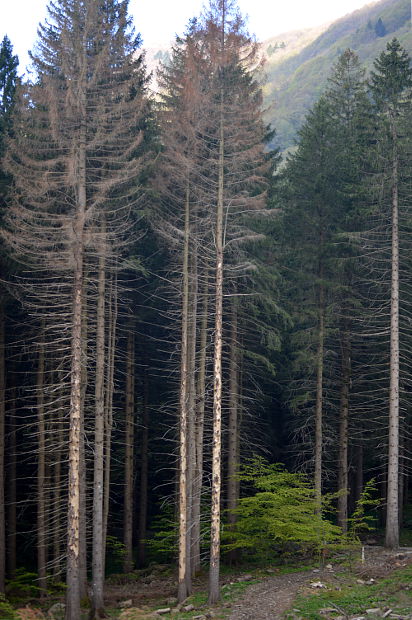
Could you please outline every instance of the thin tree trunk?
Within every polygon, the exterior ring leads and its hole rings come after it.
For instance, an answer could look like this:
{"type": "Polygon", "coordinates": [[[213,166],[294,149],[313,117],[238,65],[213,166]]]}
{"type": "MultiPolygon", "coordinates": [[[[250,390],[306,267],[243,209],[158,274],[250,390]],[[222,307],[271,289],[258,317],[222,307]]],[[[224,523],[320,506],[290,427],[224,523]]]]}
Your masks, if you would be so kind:
{"type": "Polygon", "coordinates": [[[124,499],[124,543],[125,547],[124,572],[131,572],[133,568],[133,517],[134,463],[134,434],[135,392],[135,347],[134,324],[131,320],[128,327],[127,343],[126,376],[125,431],[125,476],[124,499]]]}
{"type": "MultiPolygon", "coordinates": [[[[95,389],[95,422],[94,445],[94,470],[93,493],[93,525],[92,548],[92,618],[104,617],[104,557],[105,551],[103,545],[104,467],[105,413],[105,312],[106,268],[104,241],[102,238],[99,247],[97,316],[96,333],[96,366],[95,389]]],[[[104,235],[104,227],[102,226],[100,234],[104,235]]]]}
{"type": "MultiPolygon", "coordinates": [[[[222,85],[220,97],[220,126],[218,172],[218,190],[216,220],[216,273],[215,296],[215,324],[214,347],[214,373],[213,427],[212,462],[211,520],[211,537],[209,583],[209,603],[214,604],[219,600],[220,594],[219,582],[220,568],[220,507],[221,485],[221,451],[222,445],[221,440],[222,410],[222,344],[223,310],[223,245],[224,193],[224,136],[223,113],[224,94],[222,85]]],[[[224,34],[225,14],[223,10],[222,22],[223,30],[222,53],[224,46],[224,34]]]]}
{"type": "MultiPolygon", "coordinates": [[[[194,504],[196,460],[196,422],[195,418],[196,414],[196,346],[197,324],[198,288],[197,257],[197,250],[195,246],[191,254],[190,267],[190,283],[189,290],[190,304],[188,332],[188,371],[189,375],[188,398],[188,484],[189,488],[188,499],[188,513],[190,517],[188,543],[189,547],[190,559],[191,575],[194,576],[196,571],[193,561],[194,555],[198,556],[198,547],[193,526],[194,524],[194,504]]],[[[191,587],[190,581],[188,586],[191,587]]]]}
{"type": "Polygon", "coordinates": [[[348,440],[349,418],[349,396],[350,374],[351,370],[350,365],[350,340],[348,327],[345,325],[341,333],[341,380],[340,403],[339,442],[338,469],[338,490],[340,494],[338,498],[338,524],[344,533],[347,533],[348,523],[348,495],[349,491],[348,484],[348,440]]]}
{"type": "Polygon", "coordinates": [[[149,449],[149,378],[147,362],[147,357],[143,377],[143,395],[142,418],[141,443],[141,456],[140,479],[138,536],[138,562],[139,566],[144,566],[146,557],[146,536],[147,520],[148,498],[148,481],[149,449]]]}
{"type": "Polygon", "coordinates": [[[184,244],[182,279],[182,311],[180,389],[180,427],[179,431],[180,459],[179,486],[179,561],[178,584],[178,601],[182,602],[190,593],[189,583],[190,575],[190,558],[187,553],[188,549],[187,541],[188,535],[188,508],[187,504],[188,484],[187,476],[188,460],[187,448],[188,412],[188,352],[189,276],[189,253],[190,231],[190,195],[188,186],[186,190],[184,244]]]}
{"type": "Polygon", "coordinates": [[[0,301],[0,593],[5,593],[6,545],[5,518],[5,461],[4,457],[5,443],[5,314],[4,303],[0,301]]]}
{"type": "Polygon", "coordinates": [[[389,432],[388,441],[389,445],[387,483],[387,505],[385,547],[395,550],[399,545],[399,224],[398,201],[398,160],[396,128],[392,118],[392,134],[393,146],[392,169],[392,253],[391,276],[391,307],[390,330],[390,384],[389,407],[389,432]]]}
{"type": "Polygon", "coordinates": [[[325,299],[324,286],[322,282],[323,274],[323,270],[320,266],[319,274],[320,280],[319,287],[318,330],[317,367],[316,392],[315,425],[315,458],[314,481],[316,501],[316,509],[319,513],[321,509],[322,483],[322,463],[323,441],[323,380],[324,358],[324,333],[325,311],[325,299]]]}
{"type": "MultiPolygon", "coordinates": [[[[53,487],[52,496],[54,520],[53,531],[52,555],[53,575],[55,579],[60,575],[61,567],[61,533],[62,511],[61,495],[62,477],[62,449],[64,441],[62,417],[57,422],[56,444],[53,451],[53,472],[52,476],[53,482],[53,487]]],[[[64,407],[61,401],[60,408],[64,407]]]]}
{"type": "Polygon", "coordinates": [[[87,560],[87,500],[86,495],[87,485],[86,464],[85,441],[85,412],[88,376],[88,317],[86,276],[84,279],[82,325],[82,407],[80,438],[80,543],[79,566],[80,596],[82,600],[88,600],[87,560]]]}
{"type": "Polygon", "coordinates": [[[14,577],[16,569],[16,534],[17,530],[16,507],[17,496],[16,489],[17,465],[17,456],[16,451],[17,447],[16,436],[16,409],[17,391],[14,374],[12,374],[9,403],[8,420],[9,449],[8,460],[8,499],[7,522],[7,562],[8,574],[10,578],[14,577]]]}
{"type": "MultiPolygon", "coordinates": [[[[37,392],[38,445],[37,489],[37,554],[38,582],[40,590],[40,597],[45,598],[47,590],[47,574],[46,565],[47,561],[46,544],[46,437],[45,414],[44,392],[45,386],[45,361],[44,344],[41,342],[39,350],[36,388],[37,392]]],[[[44,340],[44,326],[39,334],[44,340]]]]}
{"type": "Polygon", "coordinates": [[[198,573],[201,567],[200,554],[200,542],[201,530],[200,526],[201,514],[201,496],[203,480],[203,445],[205,402],[206,370],[207,337],[208,317],[209,295],[209,285],[208,272],[205,276],[203,295],[202,317],[200,329],[199,350],[199,367],[196,388],[195,436],[195,453],[196,451],[193,487],[193,496],[192,501],[193,505],[192,518],[192,569],[194,573],[198,573]]]}
{"type": "MultiPolygon", "coordinates": [[[[239,402],[239,372],[238,349],[238,316],[237,299],[232,300],[230,347],[230,358],[229,375],[230,385],[229,408],[228,435],[228,462],[227,501],[229,530],[233,530],[236,522],[236,516],[235,511],[238,504],[238,491],[239,487],[237,479],[239,464],[239,430],[238,426],[239,402]]],[[[236,553],[232,550],[229,554],[229,559],[232,563],[236,558],[236,553]]]]}
{"type": "MultiPolygon", "coordinates": [[[[104,475],[104,496],[103,519],[103,549],[105,550],[106,546],[108,522],[109,514],[110,492],[111,466],[111,443],[113,423],[113,406],[114,384],[114,373],[116,346],[118,309],[118,289],[117,272],[111,278],[110,291],[109,324],[107,378],[106,382],[107,386],[106,390],[105,409],[105,452],[104,475]]],[[[104,566],[103,573],[105,575],[105,561],[106,555],[104,552],[103,557],[104,566]]]]}

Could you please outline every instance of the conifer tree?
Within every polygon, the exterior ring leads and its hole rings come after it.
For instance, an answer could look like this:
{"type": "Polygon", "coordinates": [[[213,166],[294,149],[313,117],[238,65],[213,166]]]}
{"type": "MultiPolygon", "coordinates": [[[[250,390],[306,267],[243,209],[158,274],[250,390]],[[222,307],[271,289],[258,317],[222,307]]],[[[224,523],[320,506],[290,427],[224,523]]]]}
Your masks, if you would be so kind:
{"type": "MultiPolygon", "coordinates": [[[[406,344],[400,340],[400,318],[405,301],[400,295],[402,281],[400,276],[403,253],[407,251],[407,246],[402,238],[402,224],[410,204],[410,196],[404,192],[407,182],[409,165],[406,158],[405,146],[406,138],[410,137],[409,114],[412,103],[412,71],[410,58],[397,39],[393,39],[375,61],[370,85],[379,117],[379,134],[377,165],[379,178],[383,181],[383,190],[380,194],[381,209],[385,218],[390,221],[390,305],[389,416],[388,442],[387,505],[385,546],[395,549],[399,544],[399,440],[401,376],[400,355],[406,344]]],[[[403,279],[408,278],[408,271],[403,271],[403,279]]]]}
{"type": "Polygon", "coordinates": [[[126,229],[130,226],[130,216],[140,195],[138,181],[142,166],[140,125],[146,109],[144,68],[140,57],[135,57],[140,41],[134,34],[127,11],[129,2],[117,0],[61,0],[50,4],[48,20],[40,27],[38,44],[31,58],[37,73],[36,80],[21,91],[15,122],[19,129],[10,144],[7,166],[16,182],[16,199],[10,211],[6,240],[18,259],[25,264],[28,275],[23,282],[26,303],[34,315],[43,319],[48,343],[60,343],[55,349],[53,363],[68,370],[61,374],[63,398],[70,399],[67,548],[67,593],[66,620],[77,620],[80,616],[80,547],[81,435],[84,422],[85,404],[83,385],[85,364],[90,372],[89,380],[95,387],[94,422],[93,583],[93,618],[103,615],[104,551],[104,400],[111,401],[110,394],[104,395],[104,344],[106,296],[105,291],[106,273],[114,271],[123,247],[126,229]],[[84,358],[85,324],[96,340],[96,361],[84,358]],[[90,285],[98,294],[85,296],[90,285]]]}

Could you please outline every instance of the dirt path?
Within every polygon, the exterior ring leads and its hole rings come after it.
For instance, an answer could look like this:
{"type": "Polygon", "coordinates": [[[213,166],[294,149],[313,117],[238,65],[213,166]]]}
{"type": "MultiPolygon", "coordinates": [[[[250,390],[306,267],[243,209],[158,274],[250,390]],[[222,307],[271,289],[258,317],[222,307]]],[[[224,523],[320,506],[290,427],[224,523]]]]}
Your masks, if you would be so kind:
{"type": "Polygon", "coordinates": [[[269,577],[257,584],[250,586],[244,596],[233,605],[233,609],[228,620],[278,620],[282,618],[282,614],[292,605],[298,590],[305,585],[318,580],[322,576],[318,571],[315,575],[313,572],[306,571],[297,573],[269,577]]]}

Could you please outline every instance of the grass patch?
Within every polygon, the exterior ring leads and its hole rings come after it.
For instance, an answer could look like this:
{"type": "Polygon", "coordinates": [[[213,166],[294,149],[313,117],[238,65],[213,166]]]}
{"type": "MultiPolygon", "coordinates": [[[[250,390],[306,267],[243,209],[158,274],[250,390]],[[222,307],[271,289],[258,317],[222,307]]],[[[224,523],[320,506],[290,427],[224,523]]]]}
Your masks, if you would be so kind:
{"type": "Polygon", "coordinates": [[[336,615],[348,615],[363,614],[367,608],[390,607],[395,614],[410,613],[412,604],[412,565],[407,568],[395,571],[388,577],[373,585],[361,585],[355,584],[344,586],[341,590],[331,589],[323,590],[298,596],[293,606],[293,610],[286,614],[286,618],[290,620],[299,617],[309,620],[320,620],[325,618],[325,614],[320,614],[320,610],[332,607],[336,609],[336,615]]]}

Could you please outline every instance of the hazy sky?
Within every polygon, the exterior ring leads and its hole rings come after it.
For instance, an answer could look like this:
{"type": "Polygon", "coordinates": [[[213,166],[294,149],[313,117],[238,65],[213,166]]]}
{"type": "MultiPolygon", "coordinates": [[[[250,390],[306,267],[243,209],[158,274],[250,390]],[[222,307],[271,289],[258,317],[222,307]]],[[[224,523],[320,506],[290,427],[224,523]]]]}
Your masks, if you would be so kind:
{"type": "MultiPolygon", "coordinates": [[[[314,26],[342,16],[373,1],[363,0],[238,0],[241,12],[249,17],[249,30],[262,40],[271,36],[293,29],[314,26]]],[[[136,28],[142,35],[145,47],[153,47],[158,43],[171,41],[176,33],[181,35],[189,18],[198,15],[205,0],[130,0],[130,11],[134,18],[136,28]]],[[[31,49],[36,38],[37,24],[45,19],[47,0],[12,0],[8,2],[3,1],[0,11],[0,34],[1,40],[6,33],[11,40],[15,51],[19,56],[22,68],[28,63],[27,50],[31,49]]]]}

